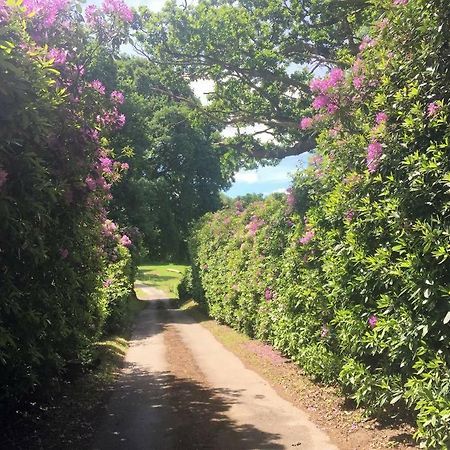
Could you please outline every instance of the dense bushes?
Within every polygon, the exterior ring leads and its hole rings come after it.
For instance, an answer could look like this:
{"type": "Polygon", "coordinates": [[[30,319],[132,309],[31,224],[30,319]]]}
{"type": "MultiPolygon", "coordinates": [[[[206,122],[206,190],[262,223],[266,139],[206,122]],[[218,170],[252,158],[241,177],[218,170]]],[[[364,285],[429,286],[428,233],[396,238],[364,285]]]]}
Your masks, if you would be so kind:
{"type": "MultiPolygon", "coordinates": [[[[101,41],[94,28],[88,28],[77,6],[69,2],[11,2],[0,5],[0,345],[0,402],[12,402],[61,373],[69,362],[86,362],[89,358],[90,343],[99,337],[105,324],[114,326],[122,304],[131,291],[130,240],[118,233],[117,227],[107,219],[105,207],[109,198],[109,186],[118,180],[127,167],[112,158],[107,139],[108,134],[122,125],[125,120],[119,110],[122,99],[120,93],[105,93],[102,83],[97,80],[90,81],[87,74],[89,57],[101,41]]],[[[110,32],[107,42],[121,34],[117,13],[104,7],[104,15],[97,12],[96,20],[103,20],[102,33],[110,32]]]]}
{"type": "Polygon", "coordinates": [[[360,53],[348,71],[334,68],[326,78],[311,81],[311,89],[316,96],[311,106],[318,114],[301,120],[301,128],[317,135],[317,153],[308,169],[297,174],[286,202],[276,198],[253,204],[244,210],[239,206],[206,216],[199,225],[191,243],[193,263],[191,284],[197,293],[204,291],[203,299],[212,316],[250,334],[269,341],[289,355],[310,374],[326,382],[339,382],[346,393],[372,410],[394,413],[407,408],[416,413],[418,428],[416,436],[427,448],[447,448],[450,444],[450,349],[449,190],[450,186],[449,127],[449,78],[448,7],[444,1],[418,1],[379,2],[386,11],[363,40],[360,53]]]}

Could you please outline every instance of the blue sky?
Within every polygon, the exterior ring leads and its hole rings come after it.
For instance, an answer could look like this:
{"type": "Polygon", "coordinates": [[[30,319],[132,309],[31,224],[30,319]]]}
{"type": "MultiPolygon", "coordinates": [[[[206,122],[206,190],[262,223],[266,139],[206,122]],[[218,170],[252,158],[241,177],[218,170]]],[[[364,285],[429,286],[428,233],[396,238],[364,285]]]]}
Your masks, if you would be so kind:
{"type": "Polygon", "coordinates": [[[255,170],[243,171],[239,171],[235,177],[236,180],[232,187],[225,193],[232,198],[239,195],[244,195],[248,193],[260,193],[268,195],[274,192],[283,192],[288,188],[291,183],[291,174],[298,168],[306,166],[309,154],[302,154],[304,155],[290,156],[285,158],[276,166],[271,166],[261,167],[255,170]]]}

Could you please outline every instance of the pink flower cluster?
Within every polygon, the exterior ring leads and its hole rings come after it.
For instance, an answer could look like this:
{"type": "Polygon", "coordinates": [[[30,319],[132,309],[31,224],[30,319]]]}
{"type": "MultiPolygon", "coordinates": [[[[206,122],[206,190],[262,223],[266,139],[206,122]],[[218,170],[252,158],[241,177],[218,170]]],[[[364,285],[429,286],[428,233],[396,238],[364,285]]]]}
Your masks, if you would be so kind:
{"type": "Polygon", "coordinates": [[[126,5],[124,1],[120,0],[104,0],[102,4],[102,11],[108,14],[116,14],[119,18],[125,22],[131,22],[134,16],[132,10],[126,5]]]}
{"type": "Polygon", "coordinates": [[[59,66],[63,66],[66,62],[68,54],[67,50],[65,50],[58,48],[53,48],[48,52],[47,56],[49,59],[54,61],[54,65],[59,66]]]}
{"type": "Polygon", "coordinates": [[[115,106],[111,111],[106,111],[101,115],[97,115],[97,122],[105,126],[114,126],[117,128],[121,128],[124,126],[126,119],[124,114],[119,113],[119,112],[115,106]]]}
{"type": "Polygon", "coordinates": [[[295,207],[296,201],[295,195],[294,191],[292,187],[291,187],[286,190],[286,199],[289,209],[291,210],[295,207]]]}
{"type": "Polygon", "coordinates": [[[305,245],[309,243],[314,237],[315,235],[314,230],[308,230],[303,236],[303,237],[299,239],[299,243],[303,245],[305,245]]]}
{"type": "Polygon", "coordinates": [[[376,41],[369,36],[364,36],[364,38],[362,40],[360,45],[359,46],[359,50],[362,51],[366,49],[367,48],[373,47],[376,43],[376,41]]]}
{"type": "Polygon", "coordinates": [[[25,8],[26,12],[30,14],[33,13],[42,17],[43,23],[46,27],[53,25],[60,11],[66,8],[70,1],[71,0],[24,0],[22,4],[25,8]]]}
{"type": "Polygon", "coordinates": [[[376,315],[370,315],[368,319],[368,323],[371,328],[373,329],[377,325],[378,319],[376,315]]]}
{"type": "Polygon", "coordinates": [[[120,242],[120,244],[126,247],[128,247],[132,245],[132,242],[128,236],[124,234],[121,238],[119,242],[120,242]]]}
{"type": "Polygon", "coordinates": [[[355,215],[355,211],[352,209],[348,210],[345,214],[345,218],[350,222],[352,221],[355,215]]]}
{"type": "Polygon", "coordinates": [[[100,94],[103,95],[105,95],[105,87],[102,82],[98,80],[94,80],[88,85],[91,87],[100,94]]]}
{"type": "Polygon", "coordinates": [[[102,234],[107,237],[112,237],[116,231],[117,229],[117,225],[112,221],[108,219],[106,219],[102,225],[102,234]]]}
{"type": "Polygon", "coordinates": [[[253,236],[256,234],[260,227],[261,227],[265,224],[265,220],[260,219],[256,216],[252,216],[250,221],[245,227],[248,231],[249,236],[253,236]]]}
{"type": "Polygon", "coordinates": [[[111,91],[110,97],[111,101],[116,104],[123,104],[124,102],[124,94],[120,91],[113,91],[112,93],[111,91]]]}
{"type": "Polygon", "coordinates": [[[237,200],[235,204],[236,214],[239,215],[243,212],[245,208],[240,200],[237,200]]]}
{"type": "Polygon", "coordinates": [[[432,117],[437,114],[437,113],[440,109],[440,107],[436,102],[432,102],[428,104],[427,109],[427,113],[428,117],[432,117]]]}
{"type": "Polygon", "coordinates": [[[112,173],[112,171],[113,161],[109,158],[105,156],[101,156],[99,159],[99,168],[102,172],[107,173],[112,173]]]}
{"type": "Polygon", "coordinates": [[[408,1],[410,0],[393,0],[393,4],[397,6],[400,5],[404,5],[408,4],[408,1]]]}
{"type": "Polygon", "coordinates": [[[309,117],[305,117],[301,119],[300,123],[300,127],[303,131],[304,130],[311,128],[313,124],[313,119],[309,117]]]}
{"type": "Polygon", "coordinates": [[[372,173],[376,172],[379,166],[381,157],[383,153],[383,149],[381,143],[375,140],[374,140],[368,145],[366,160],[368,171],[372,173]]]}
{"type": "MultiPolygon", "coordinates": [[[[338,97],[335,91],[343,82],[345,77],[344,71],[339,68],[333,68],[328,75],[328,76],[323,79],[313,79],[310,84],[311,91],[317,94],[312,103],[312,107],[317,110],[326,108],[327,112],[331,114],[335,113],[338,109],[338,97]]],[[[303,118],[300,123],[300,129],[309,129],[313,124],[315,118],[303,118]]]]}
{"type": "Polygon", "coordinates": [[[377,112],[375,120],[377,125],[379,125],[387,121],[388,119],[388,117],[386,113],[384,112],[377,112]]]}
{"type": "Polygon", "coordinates": [[[274,295],[272,290],[270,288],[266,288],[265,291],[264,295],[266,300],[267,301],[268,301],[272,300],[274,295]]]}

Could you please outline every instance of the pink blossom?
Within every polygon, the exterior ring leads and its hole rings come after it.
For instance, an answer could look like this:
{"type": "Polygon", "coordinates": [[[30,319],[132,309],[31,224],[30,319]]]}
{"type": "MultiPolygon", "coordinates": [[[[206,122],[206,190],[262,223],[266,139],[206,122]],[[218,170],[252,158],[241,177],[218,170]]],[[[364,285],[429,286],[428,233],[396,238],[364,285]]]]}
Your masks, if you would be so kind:
{"type": "Polygon", "coordinates": [[[125,171],[129,169],[129,164],[125,162],[126,163],[121,163],[121,169],[125,171]]]}
{"type": "Polygon", "coordinates": [[[114,233],[117,229],[117,225],[112,221],[108,219],[106,219],[102,225],[102,234],[105,236],[110,237],[114,235],[114,233]]]}
{"type": "Polygon", "coordinates": [[[110,190],[111,186],[111,184],[107,183],[104,177],[98,177],[96,181],[98,187],[104,191],[104,192],[108,192],[110,190]]]}
{"type": "Polygon", "coordinates": [[[113,162],[110,158],[106,157],[100,157],[99,160],[101,170],[106,173],[110,173],[112,172],[111,168],[112,169],[113,162]]]}
{"type": "Polygon", "coordinates": [[[128,236],[124,234],[121,238],[120,240],[120,244],[126,247],[132,246],[131,245],[132,243],[128,236]]]}
{"type": "Polygon", "coordinates": [[[249,223],[245,227],[248,231],[249,236],[254,236],[257,232],[260,227],[264,225],[265,221],[261,219],[260,219],[256,216],[252,216],[252,217],[249,223]]]}
{"type": "Polygon", "coordinates": [[[345,218],[350,222],[352,221],[355,215],[355,213],[353,209],[348,210],[345,214],[345,218]]]}
{"type": "Polygon", "coordinates": [[[314,230],[309,230],[304,234],[302,238],[299,239],[299,243],[303,245],[305,245],[309,243],[314,237],[315,233],[314,234],[314,230]]]}
{"type": "Polygon", "coordinates": [[[430,102],[427,107],[428,117],[431,117],[437,114],[437,113],[440,109],[440,106],[435,102],[430,102]]]}
{"type": "Polygon", "coordinates": [[[326,95],[320,94],[314,99],[312,103],[312,107],[315,109],[319,109],[324,107],[327,106],[330,101],[330,98],[326,95]]]}
{"type": "Polygon", "coordinates": [[[389,23],[389,19],[385,18],[384,18],[380,20],[376,23],[376,25],[379,30],[384,30],[387,26],[389,23]]]}
{"type": "Polygon", "coordinates": [[[344,79],[344,71],[339,68],[333,68],[328,75],[328,76],[323,79],[313,79],[310,83],[310,88],[313,92],[317,92],[323,94],[329,93],[330,90],[340,84],[344,79]]]}
{"type": "Polygon", "coordinates": [[[370,173],[374,173],[378,169],[383,151],[382,146],[378,141],[374,140],[368,145],[366,161],[368,169],[370,173]]]}
{"type": "Polygon", "coordinates": [[[324,338],[329,334],[329,330],[327,326],[325,325],[323,325],[321,331],[321,337],[324,338]]]}
{"type": "Polygon", "coordinates": [[[59,252],[62,259],[66,259],[68,257],[69,253],[68,249],[64,248],[60,248],[62,249],[59,249],[59,252]]]}
{"type": "Polygon", "coordinates": [[[296,203],[296,200],[294,191],[292,187],[291,187],[286,190],[286,200],[288,205],[290,209],[293,209],[296,203]]]}
{"type": "Polygon", "coordinates": [[[359,50],[362,51],[369,47],[373,47],[374,46],[376,41],[369,36],[364,36],[364,37],[359,47],[359,50]]]}
{"type": "Polygon", "coordinates": [[[125,115],[123,114],[119,114],[116,119],[116,124],[117,128],[121,128],[125,125],[126,119],[125,115]]]}
{"type": "Polygon", "coordinates": [[[33,13],[38,15],[43,18],[43,24],[47,27],[52,26],[56,19],[59,12],[68,6],[69,0],[24,0],[22,4],[28,14],[33,13]]]}
{"type": "Polygon", "coordinates": [[[376,315],[370,315],[368,321],[369,326],[373,329],[377,325],[378,319],[376,315]]]}
{"type": "Polygon", "coordinates": [[[375,120],[378,125],[382,123],[387,121],[388,119],[388,117],[386,113],[384,112],[378,112],[376,115],[376,116],[375,120]]]}
{"type": "Polygon", "coordinates": [[[271,289],[270,288],[266,288],[265,291],[264,295],[266,300],[266,301],[270,301],[273,297],[273,293],[271,289]]]}
{"type": "Polygon", "coordinates": [[[113,282],[113,280],[111,279],[107,279],[103,282],[103,286],[106,288],[110,287],[113,282]]]}
{"type": "Polygon", "coordinates": [[[98,15],[98,10],[96,6],[91,4],[92,5],[88,5],[85,9],[85,15],[86,21],[89,25],[93,26],[92,25],[96,24],[98,15]]]}
{"type": "Polygon", "coordinates": [[[51,60],[53,60],[55,65],[60,66],[64,65],[66,61],[68,52],[65,50],[57,48],[53,48],[48,52],[47,57],[51,60]]]}
{"type": "Polygon", "coordinates": [[[133,19],[133,13],[131,9],[121,0],[104,0],[102,4],[102,8],[103,12],[110,14],[116,14],[121,19],[125,22],[131,22],[133,19]]]}
{"type": "Polygon", "coordinates": [[[318,154],[314,155],[310,158],[310,163],[316,167],[318,167],[322,164],[323,160],[323,157],[320,155],[316,155],[318,154]]]}
{"type": "Polygon", "coordinates": [[[124,94],[120,91],[113,91],[112,93],[111,91],[110,97],[111,101],[116,104],[123,104],[124,102],[124,94]]]}
{"type": "Polygon", "coordinates": [[[86,177],[85,182],[88,188],[88,189],[92,191],[96,189],[97,185],[96,181],[91,176],[87,176],[89,177],[86,177]]]}
{"type": "Polygon", "coordinates": [[[116,128],[120,128],[124,126],[126,119],[124,114],[120,114],[115,106],[112,111],[106,111],[101,115],[97,115],[96,121],[105,126],[115,126],[116,128]]]}
{"type": "Polygon", "coordinates": [[[393,4],[396,5],[404,5],[408,4],[408,0],[393,0],[393,4]]]}
{"type": "Polygon", "coordinates": [[[2,168],[0,168],[0,189],[6,183],[8,176],[8,172],[6,171],[2,168]]]}
{"type": "Polygon", "coordinates": [[[329,114],[333,114],[338,110],[338,106],[335,104],[331,103],[327,105],[327,111],[329,114]]]}
{"type": "Polygon", "coordinates": [[[85,135],[86,137],[94,142],[98,142],[99,138],[99,134],[98,130],[90,128],[89,128],[85,131],[85,135]]]}
{"type": "Polygon", "coordinates": [[[313,123],[313,119],[308,117],[304,117],[306,118],[302,118],[300,122],[300,128],[303,130],[309,129],[312,125],[313,123]]]}
{"type": "Polygon", "coordinates": [[[344,71],[340,68],[334,68],[330,71],[329,75],[330,85],[333,86],[334,86],[340,83],[344,80],[344,71]]]}
{"type": "Polygon", "coordinates": [[[237,215],[241,214],[244,210],[244,207],[241,201],[239,200],[237,200],[235,204],[236,212],[237,215]]]}
{"type": "Polygon", "coordinates": [[[352,81],[354,86],[357,90],[360,90],[362,88],[363,84],[364,77],[356,76],[355,76],[352,81]]]}
{"type": "Polygon", "coordinates": [[[102,95],[106,94],[105,93],[105,87],[102,82],[98,80],[93,80],[89,85],[96,91],[102,95]]]}

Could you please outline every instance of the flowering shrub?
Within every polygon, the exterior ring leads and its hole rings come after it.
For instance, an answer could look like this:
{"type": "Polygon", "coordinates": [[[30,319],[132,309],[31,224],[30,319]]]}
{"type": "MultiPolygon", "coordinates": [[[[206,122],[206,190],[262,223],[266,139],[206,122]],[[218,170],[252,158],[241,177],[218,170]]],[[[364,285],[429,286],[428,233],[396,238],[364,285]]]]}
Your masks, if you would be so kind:
{"type": "MultiPolygon", "coordinates": [[[[87,62],[98,44],[107,45],[113,50],[117,46],[127,24],[119,24],[117,17],[128,13],[104,7],[102,36],[86,23],[79,7],[68,0],[18,0],[0,3],[0,72],[2,79],[0,90],[0,251],[0,401],[13,401],[62,372],[69,361],[85,361],[88,357],[90,343],[99,336],[106,321],[131,290],[132,272],[129,268],[131,240],[127,236],[119,234],[116,226],[107,220],[106,203],[110,197],[110,187],[128,167],[114,160],[108,147],[108,134],[124,125],[125,117],[119,112],[123,97],[117,92],[108,93],[100,80],[89,80],[87,62]],[[109,294],[120,286],[120,293],[109,294]]],[[[119,2],[104,3],[120,6],[119,2]]]]}
{"type": "Polygon", "coordinates": [[[314,116],[300,121],[300,128],[317,132],[317,154],[309,168],[297,174],[285,204],[274,199],[250,206],[238,215],[230,209],[205,217],[194,235],[191,245],[193,260],[191,283],[198,293],[203,291],[203,301],[213,317],[270,342],[301,365],[306,372],[323,381],[339,383],[346,394],[372,411],[393,414],[408,408],[417,418],[416,437],[423,447],[445,449],[450,447],[450,273],[448,259],[450,248],[448,191],[450,187],[448,56],[448,5],[444,0],[376,1],[385,13],[362,40],[359,54],[348,71],[337,69],[324,78],[312,82],[314,116]],[[253,215],[265,223],[253,236],[248,236],[248,224],[253,215]],[[265,292],[268,287],[273,294],[269,300],[265,292]]]}

